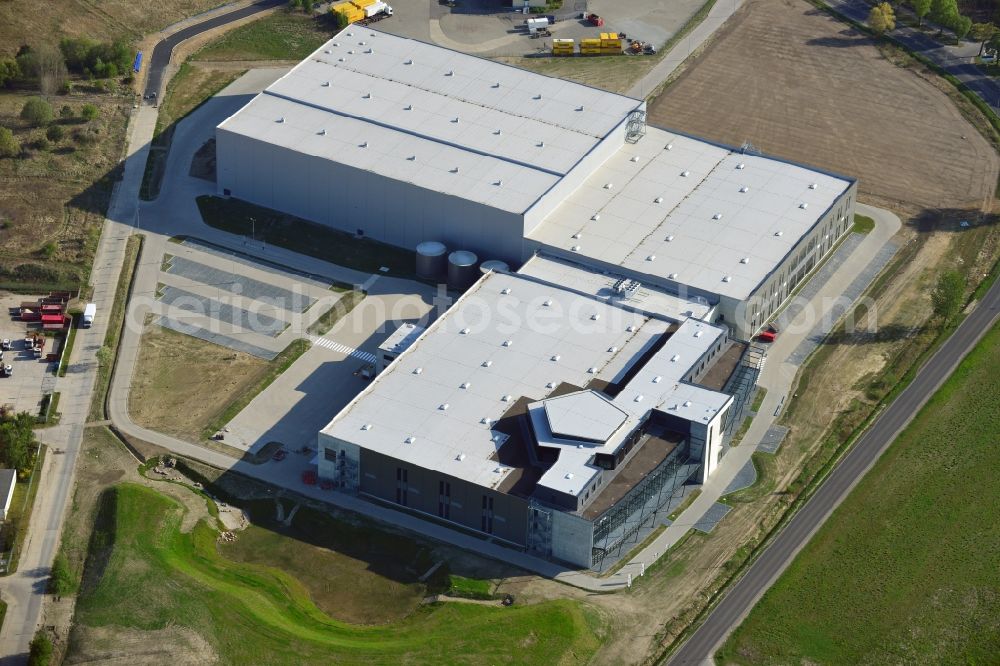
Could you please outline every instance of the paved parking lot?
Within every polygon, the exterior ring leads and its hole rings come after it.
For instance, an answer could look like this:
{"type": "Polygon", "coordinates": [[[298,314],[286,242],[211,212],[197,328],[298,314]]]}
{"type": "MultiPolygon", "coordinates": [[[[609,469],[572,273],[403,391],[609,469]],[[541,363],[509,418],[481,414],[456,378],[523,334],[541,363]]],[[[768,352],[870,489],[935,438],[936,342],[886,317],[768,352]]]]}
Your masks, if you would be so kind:
{"type": "MultiPolygon", "coordinates": [[[[36,359],[30,349],[26,349],[24,338],[29,329],[27,324],[10,314],[6,314],[0,321],[0,338],[11,339],[13,350],[3,352],[3,364],[12,366],[13,377],[0,377],[0,405],[12,405],[16,411],[27,411],[37,415],[43,394],[54,390],[56,381],[55,364],[36,359]]],[[[23,301],[33,301],[40,297],[15,294],[9,294],[0,298],[4,314],[9,312],[23,301]]],[[[53,341],[47,339],[46,352],[51,350],[53,341]]],[[[37,325],[32,330],[40,330],[37,325]]]]}
{"type": "Polygon", "coordinates": [[[242,255],[195,240],[187,240],[182,243],[171,245],[169,254],[165,256],[158,279],[159,284],[151,307],[155,314],[154,324],[262,358],[271,360],[294,339],[305,336],[309,325],[339,300],[338,293],[330,290],[330,281],[251,259],[242,255]]]}

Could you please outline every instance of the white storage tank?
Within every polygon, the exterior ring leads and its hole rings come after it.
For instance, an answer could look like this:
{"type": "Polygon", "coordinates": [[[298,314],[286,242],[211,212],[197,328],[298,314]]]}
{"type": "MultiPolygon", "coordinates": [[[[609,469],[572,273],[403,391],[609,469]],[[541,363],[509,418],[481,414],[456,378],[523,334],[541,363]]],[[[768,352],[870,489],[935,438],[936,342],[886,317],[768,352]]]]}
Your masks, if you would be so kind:
{"type": "Polygon", "coordinates": [[[453,289],[464,290],[471,286],[479,276],[476,269],[478,261],[477,255],[470,251],[460,250],[451,253],[448,257],[448,286],[453,289]]]}
{"type": "Polygon", "coordinates": [[[426,241],[419,244],[416,249],[416,275],[421,278],[437,278],[444,277],[447,271],[447,249],[444,244],[436,241],[426,241]]]}
{"type": "Polygon", "coordinates": [[[499,272],[510,273],[510,267],[508,263],[500,260],[485,260],[480,266],[481,273],[486,274],[492,271],[495,272],[499,272]]]}

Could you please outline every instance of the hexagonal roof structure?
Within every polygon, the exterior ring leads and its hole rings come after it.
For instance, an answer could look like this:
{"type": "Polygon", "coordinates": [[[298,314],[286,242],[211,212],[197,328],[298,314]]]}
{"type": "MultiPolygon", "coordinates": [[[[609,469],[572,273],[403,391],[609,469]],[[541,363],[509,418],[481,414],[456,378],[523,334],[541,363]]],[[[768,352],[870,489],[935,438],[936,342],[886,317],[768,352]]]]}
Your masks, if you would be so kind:
{"type": "Polygon", "coordinates": [[[603,443],[610,439],[613,434],[628,419],[628,413],[616,406],[610,401],[591,389],[544,400],[543,404],[551,432],[556,437],[596,443],[603,443]]]}

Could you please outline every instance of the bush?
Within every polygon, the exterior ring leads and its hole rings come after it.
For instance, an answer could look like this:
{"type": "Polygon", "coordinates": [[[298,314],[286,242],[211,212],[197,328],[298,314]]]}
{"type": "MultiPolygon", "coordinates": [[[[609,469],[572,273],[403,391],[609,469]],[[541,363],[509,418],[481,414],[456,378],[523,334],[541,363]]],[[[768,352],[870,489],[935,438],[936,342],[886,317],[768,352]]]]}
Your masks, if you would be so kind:
{"type": "Polygon", "coordinates": [[[34,127],[39,127],[47,124],[53,119],[53,111],[51,105],[43,99],[38,97],[33,97],[28,100],[21,109],[20,117],[34,127]]]}
{"type": "Polygon", "coordinates": [[[81,146],[86,146],[94,144],[96,141],[96,136],[89,132],[82,130],[77,130],[73,132],[73,140],[81,146]]]}
{"type": "Polygon", "coordinates": [[[49,140],[44,136],[42,136],[35,140],[33,144],[36,149],[42,151],[49,149],[50,144],[49,140]]]}
{"type": "Polygon", "coordinates": [[[68,105],[64,105],[60,110],[59,115],[60,118],[66,120],[73,119],[74,115],[72,108],[68,105]]]}
{"type": "Polygon", "coordinates": [[[51,662],[53,651],[53,645],[50,638],[44,633],[40,631],[35,636],[30,644],[28,662],[28,666],[47,666],[51,662]]]}
{"type": "Polygon", "coordinates": [[[60,41],[60,49],[65,59],[68,70],[86,74],[90,73],[99,78],[110,76],[117,76],[117,73],[131,67],[132,51],[127,45],[121,42],[110,43],[98,41],[86,38],[66,38],[60,41]]]}
{"type": "Polygon", "coordinates": [[[83,118],[87,121],[91,121],[95,119],[99,116],[99,110],[95,105],[91,104],[85,104],[81,110],[81,114],[83,118]]]}
{"type": "Polygon", "coordinates": [[[66,555],[61,552],[54,559],[49,582],[49,592],[58,596],[65,596],[73,594],[75,590],[75,583],[66,555]]]}
{"type": "Polygon", "coordinates": [[[0,126],[0,157],[13,157],[21,153],[21,147],[13,135],[12,131],[8,128],[0,126]]]}
{"type": "Polygon", "coordinates": [[[53,124],[48,127],[46,131],[46,136],[48,140],[58,143],[64,138],[65,132],[62,126],[53,124]]]}

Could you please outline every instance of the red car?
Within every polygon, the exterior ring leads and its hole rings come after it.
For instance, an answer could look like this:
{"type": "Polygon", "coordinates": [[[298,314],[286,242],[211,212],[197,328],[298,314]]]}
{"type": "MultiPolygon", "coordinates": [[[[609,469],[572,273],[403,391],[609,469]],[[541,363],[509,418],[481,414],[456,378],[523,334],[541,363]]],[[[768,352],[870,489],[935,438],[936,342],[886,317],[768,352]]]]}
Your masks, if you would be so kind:
{"type": "Polygon", "coordinates": [[[778,329],[776,325],[771,324],[757,336],[757,340],[761,342],[770,343],[774,342],[778,334],[778,329]]]}
{"type": "Polygon", "coordinates": [[[272,459],[275,461],[280,461],[284,460],[287,456],[287,451],[283,449],[279,449],[273,454],[272,459]]]}

